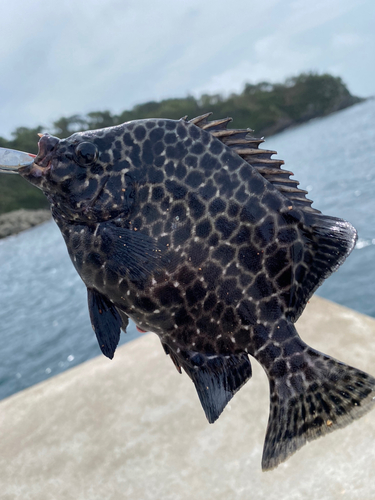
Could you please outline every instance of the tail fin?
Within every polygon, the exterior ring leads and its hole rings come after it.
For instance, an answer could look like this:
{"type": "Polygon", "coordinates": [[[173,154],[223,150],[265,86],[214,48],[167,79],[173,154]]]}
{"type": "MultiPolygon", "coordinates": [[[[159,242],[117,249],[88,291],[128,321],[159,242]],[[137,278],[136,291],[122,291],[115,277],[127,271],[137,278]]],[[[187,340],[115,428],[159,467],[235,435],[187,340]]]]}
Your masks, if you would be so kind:
{"type": "Polygon", "coordinates": [[[306,443],[335,430],[344,427],[370,410],[375,405],[375,379],[366,373],[338,361],[311,348],[307,348],[304,352],[290,358],[290,373],[274,379],[270,374],[271,401],[270,414],[263,453],[262,464],[262,470],[270,470],[276,467],[306,443]]]}

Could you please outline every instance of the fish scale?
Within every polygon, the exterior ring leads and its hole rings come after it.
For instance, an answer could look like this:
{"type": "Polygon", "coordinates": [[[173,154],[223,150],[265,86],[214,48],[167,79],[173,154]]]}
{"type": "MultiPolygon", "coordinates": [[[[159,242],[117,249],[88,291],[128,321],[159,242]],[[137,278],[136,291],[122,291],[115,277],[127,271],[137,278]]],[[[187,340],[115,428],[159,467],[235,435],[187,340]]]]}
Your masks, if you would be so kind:
{"type": "Polygon", "coordinates": [[[64,237],[71,260],[87,287],[90,318],[102,352],[112,359],[118,343],[121,329],[125,331],[129,317],[143,330],[155,332],[179,372],[183,369],[193,381],[208,421],[214,423],[234,394],[251,378],[250,355],[256,358],[266,371],[270,384],[270,413],[262,461],[263,470],[274,468],[308,441],[346,425],[371,409],[375,400],[375,381],[373,377],[316,351],[301,340],[294,326],[309,299],[320,284],[343,263],[356,242],[356,231],[348,222],[320,214],[288,171],[281,168],[283,161],[271,158],[274,151],[258,149],[263,140],[252,137],[251,130],[226,129],[230,119],[208,121],[209,114],[189,120],[146,119],[133,121],[112,128],[77,133],[62,141],[45,133],[39,141],[39,153],[33,162],[15,170],[45,193],[51,205],[52,214],[64,237]]]}

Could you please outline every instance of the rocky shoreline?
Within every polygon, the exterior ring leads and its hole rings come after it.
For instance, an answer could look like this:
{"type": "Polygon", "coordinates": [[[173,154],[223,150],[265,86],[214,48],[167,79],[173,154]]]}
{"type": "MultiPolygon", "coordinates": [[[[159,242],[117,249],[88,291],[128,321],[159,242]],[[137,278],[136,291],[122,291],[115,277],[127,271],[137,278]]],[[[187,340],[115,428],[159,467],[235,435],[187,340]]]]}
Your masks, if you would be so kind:
{"type": "Polygon", "coordinates": [[[18,233],[51,219],[51,214],[50,210],[42,209],[32,210],[21,209],[6,213],[0,215],[0,238],[4,238],[18,233]]]}

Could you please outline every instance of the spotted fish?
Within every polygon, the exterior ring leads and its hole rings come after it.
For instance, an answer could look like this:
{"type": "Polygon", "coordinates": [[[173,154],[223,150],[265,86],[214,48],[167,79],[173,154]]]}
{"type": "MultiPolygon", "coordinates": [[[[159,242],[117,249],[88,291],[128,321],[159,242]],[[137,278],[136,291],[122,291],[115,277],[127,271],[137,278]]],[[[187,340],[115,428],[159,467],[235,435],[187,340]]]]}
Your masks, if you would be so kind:
{"type": "Polygon", "coordinates": [[[121,329],[125,331],[129,317],[143,330],[155,332],[179,372],[183,369],[193,381],[208,421],[215,422],[232,396],[252,377],[249,355],[256,358],[266,371],[270,386],[270,411],[262,462],[263,470],[272,469],[307,442],[343,426],[370,410],[375,401],[375,378],[317,351],[301,340],[294,326],[309,299],[321,283],[342,264],[355,245],[356,231],[347,221],[324,215],[313,207],[289,172],[280,168],[284,162],[271,158],[275,151],[259,149],[262,140],[252,137],[250,130],[227,129],[230,119],[210,121],[205,115],[191,120],[148,119],[134,121],[106,129],[76,133],[64,140],[45,134],[40,138],[38,156],[25,166],[2,168],[15,171],[44,192],[50,203],[53,216],[63,235],[72,262],[87,287],[90,318],[103,354],[112,358],[119,341],[121,329]]]}

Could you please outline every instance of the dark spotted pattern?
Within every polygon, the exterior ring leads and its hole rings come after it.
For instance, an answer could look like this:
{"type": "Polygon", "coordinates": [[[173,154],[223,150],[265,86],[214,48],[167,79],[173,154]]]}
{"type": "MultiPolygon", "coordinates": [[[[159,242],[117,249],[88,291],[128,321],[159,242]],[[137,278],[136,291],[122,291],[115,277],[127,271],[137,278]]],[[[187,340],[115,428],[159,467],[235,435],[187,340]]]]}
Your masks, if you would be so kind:
{"type": "Polygon", "coordinates": [[[354,246],[356,234],[350,223],[321,215],[289,177],[291,173],[280,168],[282,162],[271,158],[273,152],[257,149],[261,141],[251,137],[248,130],[226,130],[227,120],[208,122],[205,115],[191,121],[141,120],[108,129],[79,133],[60,141],[47,135],[40,139],[40,152],[33,167],[21,174],[45,192],[51,204],[53,215],[63,234],[73,263],[89,290],[92,310],[106,303],[108,342],[98,313],[91,312],[92,322],[103,352],[111,358],[117,344],[119,326],[125,328],[127,315],[143,330],[155,331],[179,371],[183,368],[193,380],[209,421],[214,421],[232,396],[252,375],[248,354],[257,358],[268,374],[271,390],[271,409],[263,460],[264,469],[273,468],[307,441],[343,425],[367,411],[374,400],[375,379],[316,352],[301,341],[293,325],[316,288],[340,265],[354,246]]]}

